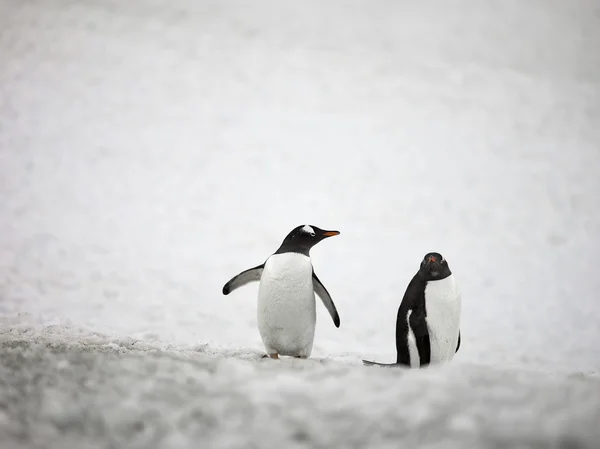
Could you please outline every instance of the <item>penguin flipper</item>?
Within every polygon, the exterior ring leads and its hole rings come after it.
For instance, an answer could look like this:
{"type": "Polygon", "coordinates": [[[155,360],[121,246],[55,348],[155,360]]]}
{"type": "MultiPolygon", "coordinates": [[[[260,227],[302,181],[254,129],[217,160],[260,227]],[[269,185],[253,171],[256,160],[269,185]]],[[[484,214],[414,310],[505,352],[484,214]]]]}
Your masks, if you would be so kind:
{"type": "Polygon", "coordinates": [[[243,271],[228,281],[223,287],[222,292],[225,295],[227,295],[238,288],[243,286],[251,282],[256,282],[260,280],[264,268],[264,264],[243,271]]]}
{"type": "Polygon", "coordinates": [[[316,275],[313,268],[313,288],[315,292],[321,299],[326,308],[331,316],[336,327],[339,328],[340,326],[340,318],[334,303],[328,291],[321,282],[316,275]]]}
{"type": "Polygon", "coordinates": [[[457,353],[460,347],[461,343],[461,334],[459,329],[458,337],[458,341],[455,353],[457,353]]]}
{"type": "Polygon", "coordinates": [[[431,356],[431,349],[429,332],[427,324],[425,312],[423,308],[417,308],[419,309],[414,309],[409,319],[409,323],[415,337],[418,353],[419,353],[420,367],[424,367],[430,364],[431,356]]]}

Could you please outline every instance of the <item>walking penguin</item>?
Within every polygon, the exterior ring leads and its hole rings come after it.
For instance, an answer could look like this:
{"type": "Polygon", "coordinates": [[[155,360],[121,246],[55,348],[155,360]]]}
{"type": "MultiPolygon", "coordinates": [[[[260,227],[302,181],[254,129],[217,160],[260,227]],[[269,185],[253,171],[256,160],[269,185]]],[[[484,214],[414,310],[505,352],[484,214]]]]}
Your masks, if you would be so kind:
{"type": "Polygon", "coordinates": [[[312,351],[316,321],[315,293],[319,296],[331,316],[336,327],[340,327],[340,319],[332,298],[315,273],[310,256],[310,249],[325,238],[338,235],[339,231],[327,231],[311,225],[299,225],[287,235],[278,249],[262,264],[244,271],[235,276],[225,284],[222,291],[226,295],[251,282],[259,281],[257,312],[257,320],[259,331],[267,353],[264,357],[278,359],[279,355],[300,358],[308,358],[312,351]]]}
{"type": "Polygon", "coordinates": [[[460,349],[461,337],[460,331],[461,295],[454,277],[445,258],[437,252],[432,252],[425,255],[417,272],[408,285],[398,311],[396,326],[396,339],[397,359],[396,363],[386,364],[363,360],[364,365],[393,366],[404,366],[419,368],[452,360],[455,354],[460,349]]]}

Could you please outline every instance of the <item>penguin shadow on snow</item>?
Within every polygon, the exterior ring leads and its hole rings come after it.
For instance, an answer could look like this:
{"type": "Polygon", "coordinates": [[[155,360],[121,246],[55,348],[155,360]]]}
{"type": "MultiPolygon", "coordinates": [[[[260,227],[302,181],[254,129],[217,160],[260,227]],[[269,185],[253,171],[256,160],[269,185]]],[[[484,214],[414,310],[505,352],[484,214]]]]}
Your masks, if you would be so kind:
{"type": "Polygon", "coordinates": [[[429,252],[422,260],[419,269],[408,285],[398,310],[396,325],[396,342],[397,358],[396,363],[386,364],[363,360],[364,365],[369,366],[421,368],[450,361],[459,350],[461,342],[460,326],[461,304],[461,295],[447,261],[442,255],[436,252],[429,252]]]}
{"type": "Polygon", "coordinates": [[[312,351],[316,322],[316,307],[315,294],[319,296],[332,318],[335,326],[340,328],[340,318],[330,294],[315,273],[310,255],[310,249],[326,238],[339,235],[338,231],[324,230],[312,225],[301,225],[294,228],[285,238],[278,249],[262,264],[243,271],[232,278],[223,286],[222,293],[228,295],[235,290],[251,282],[259,282],[257,309],[257,324],[266,352],[263,358],[277,359],[281,356],[289,356],[302,359],[308,358],[312,351]]]}

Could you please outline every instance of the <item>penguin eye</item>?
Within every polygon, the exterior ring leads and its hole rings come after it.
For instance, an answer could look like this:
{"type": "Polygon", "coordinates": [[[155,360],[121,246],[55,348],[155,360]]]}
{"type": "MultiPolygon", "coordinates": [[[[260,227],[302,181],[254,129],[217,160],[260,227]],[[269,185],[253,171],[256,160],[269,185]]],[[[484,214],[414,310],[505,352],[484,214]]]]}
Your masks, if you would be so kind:
{"type": "Polygon", "coordinates": [[[313,232],[311,232],[309,233],[311,237],[314,237],[315,235],[315,233],[313,232]]]}

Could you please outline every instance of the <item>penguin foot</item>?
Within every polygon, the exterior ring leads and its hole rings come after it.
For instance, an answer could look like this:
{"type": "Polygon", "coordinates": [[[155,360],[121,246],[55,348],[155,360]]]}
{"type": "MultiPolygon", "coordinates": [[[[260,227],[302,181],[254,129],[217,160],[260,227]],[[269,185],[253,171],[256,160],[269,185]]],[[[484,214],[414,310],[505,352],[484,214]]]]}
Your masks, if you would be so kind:
{"type": "Polygon", "coordinates": [[[309,357],[305,356],[295,356],[295,358],[302,359],[306,359],[309,357]]]}
{"type": "Polygon", "coordinates": [[[261,357],[263,358],[266,358],[279,359],[278,353],[273,353],[275,354],[265,354],[261,357]]]}

